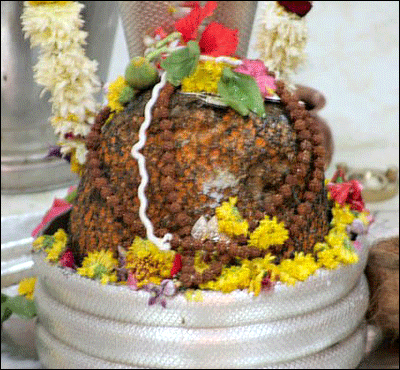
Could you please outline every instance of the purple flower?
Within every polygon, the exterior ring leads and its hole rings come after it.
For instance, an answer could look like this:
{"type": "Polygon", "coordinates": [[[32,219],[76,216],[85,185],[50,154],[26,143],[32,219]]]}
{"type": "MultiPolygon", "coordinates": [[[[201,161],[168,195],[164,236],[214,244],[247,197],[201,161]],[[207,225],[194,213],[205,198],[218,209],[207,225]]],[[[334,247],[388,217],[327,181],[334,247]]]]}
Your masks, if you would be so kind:
{"type": "Polygon", "coordinates": [[[358,235],[362,234],[366,234],[368,230],[368,226],[365,225],[361,220],[357,219],[355,219],[352,223],[352,224],[348,226],[348,232],[352,232],[358,235]]]}
{"type": "Polygon", "coordinates": [[[152,295],[149,300],[148,304],[150,305],[154,305],[155,304],[160,303],[163,308],[166,308],[166,298],[171,297],[176,294],[176,289],[175,285],[173,281],[169,279],[167,279],[162,281],[160,286],[151,284],[145,287],[145,290],[151,293],[152,295]]]}
{"type": "Polygon", "coordinates": [[[265,66],[263,62],[259,60],[252,60],[244,59],[243,64],[236,68],[235,71],[236,72],[252,76],[256,81],[260,89],[260,91],[263,97],[272,96],[276,90],[275,78],[268,74],[268,70],[265,66]]]}
{"type": "Polygon", "coordinates": [[[71,161],[71,155],[69,154],[63,155],[61,152],[61,146],[55,145],[50,145],[49,148],[46,158],[56,157],[57,158],[62,158],[66,160],[66,161],[70,163],[71,161]]]}

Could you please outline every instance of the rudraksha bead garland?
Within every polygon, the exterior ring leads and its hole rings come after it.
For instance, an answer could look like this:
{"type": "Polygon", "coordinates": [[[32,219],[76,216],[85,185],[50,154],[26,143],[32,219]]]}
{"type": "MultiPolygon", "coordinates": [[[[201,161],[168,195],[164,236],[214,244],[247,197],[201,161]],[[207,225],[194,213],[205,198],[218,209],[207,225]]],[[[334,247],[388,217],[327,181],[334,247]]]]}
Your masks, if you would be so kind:
{"type": "Polygon", "coordinates": [[[105,123],[111,112],[109,108],[105,107],[97,116],[91,131],[87,138],[86,145],[88,149],[88,159],[87,166],[92,175],[94,187],[99,191],[101,197],[105,200],[112,210],[115,218],[123,218],[124,222],[128,221],[126,215],[126,209],[120,199],[115,194],[112,188],[109,180],[102,169],[102,166],[98,151],[100,143],[101,129],[104,123],[105,123]]]}
{"type": "Polygon", "coordinates": [[[295,207],[295,213],[292,217],[292,224],[290,228],[290,239],[295,240],[307,224],[306,220],[312,210],[312,202],[320,195],[324,185],[325,149],[322,145],[323,139],[323,135],[316,121],[306,109],[304,105],[300,104],[295,96],[288,91],[282,81],[277,81],[277,92],[283,105],[287,110],[290,116],[292,123],[297,135],[298,146],[299,150],[294,164],[291,171],[287,175],[285,179],[285,184],[281,186],[279,192],[283,199],[276,197],[272,209],[272,214],[276,214],[276,209],[284,200],[292,197],[293,193],[293,189],[298,189],[299,196],[295,207]]]}

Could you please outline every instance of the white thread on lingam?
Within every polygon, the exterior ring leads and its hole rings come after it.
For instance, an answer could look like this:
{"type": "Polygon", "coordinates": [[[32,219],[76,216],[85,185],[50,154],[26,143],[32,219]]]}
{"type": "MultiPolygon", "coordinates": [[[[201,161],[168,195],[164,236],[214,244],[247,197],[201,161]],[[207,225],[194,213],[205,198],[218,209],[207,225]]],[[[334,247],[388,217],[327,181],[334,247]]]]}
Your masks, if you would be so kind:
{"type": "Polygon", "coordinates": [[[144,121],[141,126],[139,132],[139,140],[132,148],[131,153],[132,157],[136,159],[138,163],[139,171],[141,178],[141,182],[138,188],[138,197],[140,202],[139,213],[139,217],[146,229],[147,236],[148,240],[155,244],[160,250],[169,250],[171,247],[169,242],[172,238],[172,234],[167,233],[163,238],[159,238],[154,235],[154,228],[152,223],[146,214],[148,202],[145,192],[149,179],[148,173],[146,169],[146,159],[139,151],[144,147],[147,138],[146,133],[147,130],[150,125],[152,118],[152,109],[158,99],[161,89],[166,85],[166,73],[164,72],[159,83],[154,86],[151,99],[148,102],[145,107],[144,117],[144,121]]]}

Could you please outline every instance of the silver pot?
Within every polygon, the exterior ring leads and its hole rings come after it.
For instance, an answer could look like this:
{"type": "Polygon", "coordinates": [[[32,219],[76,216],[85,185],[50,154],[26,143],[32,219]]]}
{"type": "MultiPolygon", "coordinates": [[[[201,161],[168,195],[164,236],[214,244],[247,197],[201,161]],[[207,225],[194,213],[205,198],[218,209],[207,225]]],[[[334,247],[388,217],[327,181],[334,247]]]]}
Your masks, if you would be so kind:
{"type": "MultiPolygon", "coordinates": [[[[169,2],[159,1],[118,1],[130,58],[143,54],[145,49],[143,41],[143,37],[146,33],[157,25],[162,25],[167,30],[171,30],[175,19],[167,9],[171,5],[177,9],[177,16],[182,15],[189,10],[184,8],[183,1],[173,1],[169,2]]],[[[257,1],[220,1],[217,8],[212,16],[208,18],[205,22],[217,21],[232,29],[238,29],[240,38],[236,54],[240,56],[246,56],[253,25],[255,14],[257,7],[257,1]]]]}
{"type": "MultiPolygon", "coordinates": [[[[51,107],[48,101],[49,95],[39,98],[42,88],[35,83],[33,77],[33,67],[37,61],[37,49],[31,49],[29,40],[24,39],[20,18],[23,7],[23,1],[1,1],[1,10],[1,136],[1,192],[6,193],[16,193],[40,191],[66,186],[77,181],[77,177],[70,172],[69,165],[64,160],[46,158],[49,146],[56,143],[56,139],[49,121],[51,113],[51,107]]],[[[87,1],[83,14],[85,22],[85,29],[89,34],[87,41],[87,54],[89,58],[97,60],[99,64],[98,75],[104,82],[107,78],[117,21],[117,10],[116,3],[112,1],[87,1]]]]}

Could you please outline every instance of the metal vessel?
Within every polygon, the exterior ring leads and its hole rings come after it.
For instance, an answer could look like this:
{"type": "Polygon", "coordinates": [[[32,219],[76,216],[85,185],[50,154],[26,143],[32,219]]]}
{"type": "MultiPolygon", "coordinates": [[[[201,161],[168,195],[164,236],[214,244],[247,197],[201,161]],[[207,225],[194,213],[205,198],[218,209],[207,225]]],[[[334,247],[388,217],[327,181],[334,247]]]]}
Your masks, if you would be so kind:
{"type": "MultiPolygon", "coordinates": [[[[33,78],[33,67],[37,61],[37,48],[30,49],[30,41],[24,38],[20,18],[23,7],[23,1],[1,1],[1,8],[1,158],[1,193],[15,193],[36,192],[64,187],[78,180],[75,174],[71,173],[68,163],[63,160],[52,158],[46,158],[50,144],[54,145],[56,141],[49,119],[51,112],[51,107],[48,102],[49,94],[39,97],[42,88],[36,84],[33,78]]],[[[98,75],[102,81],[106,81],[117,23],[118,10],[115,1],[86,1],[83,13],[85,24],[84,29],[88,32],[87,45],[87,54],[89,58],[97,60],[99,64],[98,75]]]]}

